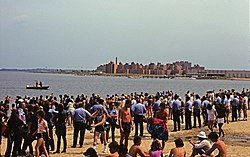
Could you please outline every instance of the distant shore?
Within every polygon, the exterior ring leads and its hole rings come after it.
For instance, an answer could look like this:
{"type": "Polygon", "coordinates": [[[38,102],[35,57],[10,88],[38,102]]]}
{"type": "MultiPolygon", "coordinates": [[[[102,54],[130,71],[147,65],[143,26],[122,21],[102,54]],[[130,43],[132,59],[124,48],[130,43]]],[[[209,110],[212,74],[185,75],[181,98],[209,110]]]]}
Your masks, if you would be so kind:
{"type": "Polygon", "coordinates": [[[134,74],[117,74],[105,73],[91,72],[85,73],[87,72],[56,72],[56,74],[69,74],[79,76],[99,76],[116,77],[126,77],[132,79],[138,79],[145,78],[145,79],[149,78],[154,79],[168,79],[185,80],[220,80],[224,80],[241,81],[250,81],[250,78],[235,78],[217,77],[195,77],[179,76],[175,76],[157,75],[152,75],[134,74]]]}
{"type": "Polygon", "coordinates": [[[176,75],[161,75],[137,74],[129,74],[119,73],[115,74],[109,73],[102,73],[89,70],[83,71],[74,70],[66,71],[60,71],[62,70],[56,71],[58,70],[51,71],[47,71],[43,69],[35,69],[27,70],[9,69],[0,69],[0,71],[15,71],[20,72],[39,73],[60,74],[66,74],[80,76],[98,76],[117,77],[125,77],[133,79],[149,78],[154,79],[167,79],[186,80],[223,80],[242,81],[250,81],[250,78],[237,78],[219,77],[191,77],[183,75],[184,76],[176,75]]]}

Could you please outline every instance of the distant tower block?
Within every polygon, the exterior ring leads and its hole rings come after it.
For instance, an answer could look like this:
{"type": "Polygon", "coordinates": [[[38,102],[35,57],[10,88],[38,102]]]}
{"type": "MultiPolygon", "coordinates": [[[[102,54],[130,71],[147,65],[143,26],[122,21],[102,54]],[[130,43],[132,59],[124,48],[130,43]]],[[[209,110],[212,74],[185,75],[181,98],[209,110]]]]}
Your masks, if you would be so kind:
{"type": "Polygon", "coordinates": [[[118,62],[117,56],[116,59],[115,64],[119,63],[118,62]]]}

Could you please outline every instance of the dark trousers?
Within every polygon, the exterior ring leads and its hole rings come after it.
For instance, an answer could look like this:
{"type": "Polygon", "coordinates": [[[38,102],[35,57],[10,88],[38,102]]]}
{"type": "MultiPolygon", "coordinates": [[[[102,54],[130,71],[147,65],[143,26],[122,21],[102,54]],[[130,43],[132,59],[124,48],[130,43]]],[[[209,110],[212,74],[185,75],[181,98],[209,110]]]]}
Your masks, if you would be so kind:
{"type": "Polygon", "coordinates": [[[112,122],[110,122],[110,127],[107,128],[106,133],[106,140],[108,143],[109,135],[109,133],[111,129],[112,142],[116,141],[115,140],[115,133],[116,125],[116,121],[112,122]]]}
{"type": "Polygon", "coordinates": [[[232,106],[232,122],[237,121],[237,113],[238,107],[236,106],[232,106]]]}
{"type": "Polygon", "coordinates": [[[138,125],[140,125],[140,136],[143,136],[143,115],[134,115],[135,129],[135,136],[138,136],[138,125]]]}
{"type": "Polygon", "coordinates": [[[63,125],[57,126],[56,127],[57,142],[57,147],[56,152],[60,152],[61,138],[63,139],[64,147],[63,146],[63,151],[66,151],[67,144],[66,135],[66,126],[64,123],[63,125]]]}
{"type": "Polygon", "coordinates": [[[174,131],[177,131],[177,124],[178,126],[178,131],[180,131],[180,110],[174,110],[173,113],[173,119],[174,127],[174,131]]]}
{"type": "Polygon", "coordinates": [[[73,147],[76,147],[78,135],[79,131],[80,133],[80,139],[79,144],[82,148],[83,145],[85,133],[86,128],[86,124],[82,122],[75,122],[74,125],[74,130],[73,143],[73,147]]]}
{"type": "Polygon", "coordinates": [[[186,109],[185,112],[185,129],[187,130],[188,129],[192,129],[191,118],[191,114],[192,112],[190,110],[186,109]]]}
{"type": "Polygon", "coordinates": [[[14,135],[14,137],[8,136],[7,141],[7,146],[5,154],[5,157],[10,157],[11,152],[12,149],[12,156],[13,157],[17,157],[17,153],[22,139],[21,135],[17,136],[19,135],[14,135]],[[14,144],[13,151],[12,148],[12,146],[14,142],[14,144]]]}
{"type": "Polygon", "coordinates": [[[200,109],[194,109],[193,118],[194,116],[194,126],[192,127],[196,127],[196,119],[198,119],[199,127],[201,127],[201,120],[200,113],[200,109]]]}
{"type": "Polygon", "coordinates": [[[53,127],[49,127],[49,131],[50,141],[48,138],[46,133],[46,136],[44,137],[45,145],[46,149],[49,155],[50,149],[51,147],[51,151],[54,151],[55,145],[54,146],[53,132],[53,127]]]}
{"type": "Polygon", "coordinates": [[[32,154],[33,154],[33,148],[32,143],[34,140],[34,138],[31,138],[31,135],[28,136],[26,131],[25,134],[23,136],[24,140],[22,148],[22,153],[26,153],[24,152],[28,149],[26,148],[29,147],[29,153],[32,154]]]}

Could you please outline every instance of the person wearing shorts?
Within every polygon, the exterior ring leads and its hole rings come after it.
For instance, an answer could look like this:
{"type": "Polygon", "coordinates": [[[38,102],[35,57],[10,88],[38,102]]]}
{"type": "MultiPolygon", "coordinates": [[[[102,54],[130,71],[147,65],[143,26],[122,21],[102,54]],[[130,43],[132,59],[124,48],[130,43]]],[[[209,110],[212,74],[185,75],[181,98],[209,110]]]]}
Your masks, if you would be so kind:
{"type": "Polygon", "coordinates": [[[120,108],[119,112],[118,116],[119,114],[119,121],[121,137],[120,138],[120,144],[123,144],[123,140],[127,149],[128,146],[128,138],[131,131],[132,126],[132,122],[131,109],[130,109],[132,102],[131,104],[131,100],[126,100],[125,102],[125,106],[121,108],[120,108]]]}
{"type": "Polygon", "coordinates": [[[219,128],[219,136],[221,136],[221,133],[224,138],[224,132],[222,128],[222,127],[224,123],[225,119],[224,120],[226,113],[226,109],[222,103],[217,105],[216,106],[217,117],[217,121],[219,128]]]}
{"type": "Polygon", "coordinates": [[[102,135],[101,137],[103,141],[104,145],[104,149],[103,151],[105,154],[106,150],[106,144],[107,146],[106,137],[106,130],[104,126],[104,125],[106,121],[106,115],[103,111],[102,107],[98,107],[96,112],[92,115],[95,117],[94,120],[94,124],[92,126],[95,128],[94,133],[94,141],[93,146],[94,150],[96,148],[97,140],[100,134],[102,135]]]}

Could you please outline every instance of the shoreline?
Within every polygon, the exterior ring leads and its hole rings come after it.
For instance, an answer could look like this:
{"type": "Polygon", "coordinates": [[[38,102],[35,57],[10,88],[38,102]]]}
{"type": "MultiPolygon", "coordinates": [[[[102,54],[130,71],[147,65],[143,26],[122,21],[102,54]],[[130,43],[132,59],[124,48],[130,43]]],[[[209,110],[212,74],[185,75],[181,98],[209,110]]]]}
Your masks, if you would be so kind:
{"type": "Polygon", "coordinates": [[[115,77],[126,77],[132,79],[161,79],[180,80],[220,80],[239,81],[250,81],[250,78],[236,78],[218,77],[192,77],[186,76],[172,75],[166,76],[168,75],[156,75],[132,74],[125,74],[121,73],[117,74],[108,73],[90,72],[86,72],[72,71],[68,72],[56,71],[43,71],[37,70],[39,71],[29,70],[0,70],[1,73],[1,71],[6,72],[24,72],[31,73],[35,73],[58,74],[72,75],[79,76],[96,76],[115,77]]]}
{"type": "Polygon", "coordinates": [[[250,81],[250,78],[234,78],[216,77],[196,77],[178,76],[174,76],[156,75],[151,75],[133,74],[119,74],[97,73],[89,72],[91,73],[77,72],[30,72],[33,73],[41,73],[58,74],[66,74],[78,76],[97,76],[114,77],[126,77],[132,79],[162,79],[179,80],[219,80],[244,81],[250,81]]]}

